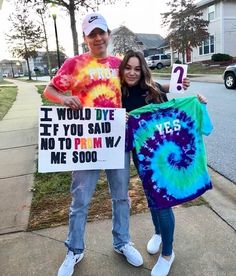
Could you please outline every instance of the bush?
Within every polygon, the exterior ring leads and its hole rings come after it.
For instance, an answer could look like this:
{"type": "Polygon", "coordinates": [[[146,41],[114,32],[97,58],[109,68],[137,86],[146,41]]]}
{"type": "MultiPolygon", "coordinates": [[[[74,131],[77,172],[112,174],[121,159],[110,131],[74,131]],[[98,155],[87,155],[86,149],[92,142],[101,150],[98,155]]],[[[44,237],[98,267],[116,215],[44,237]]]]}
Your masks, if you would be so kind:
{"type": "Polygon", "coordinates": [[[213,54],[211,58],[212,60],[213,61],[217,61],[215,62],[222,61],[228,61],[232,60],[233,57],[227,54],[216,53],[218,54],[213,54]]]}
{"type": "Polygon", "coordinates": [[[181,64],[183,63],[179,60],[177,60],[176,59],[175,64],[181,64]]]}

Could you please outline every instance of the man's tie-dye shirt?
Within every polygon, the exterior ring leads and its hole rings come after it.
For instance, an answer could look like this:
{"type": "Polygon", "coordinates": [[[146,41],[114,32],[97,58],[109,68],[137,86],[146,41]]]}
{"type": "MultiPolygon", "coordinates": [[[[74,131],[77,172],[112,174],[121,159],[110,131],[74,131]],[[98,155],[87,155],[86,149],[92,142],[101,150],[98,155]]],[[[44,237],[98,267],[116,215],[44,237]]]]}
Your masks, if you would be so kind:
{"type": "Polygon", "coordinates": [[[173,99],[167,102],[159,104],[152,104],[142,107],[131,112],[129,118],[127,125],[127,151],[134,149],[136,150],[139,164],[138,170],[143,184],[150,208],[167,208],[193,199],[201,195],[207,190],[212,188],[211,180],[207,170],[207,165],[206,154],[202,135],[209,135],[213,127],[206,109],[206,105],[200,103],[196,97],[183,98],[173,99]]]}
{"type": "Polygon", "coordinates": [[[57,89],[63,93],[70,91],[73,96],[78,96],[83,106],[90,107],[100,107],[121,108],[121,94],[120,83],[118,74],[118,70],[121,60],[113,56],[98,59],[93,57],[88,53],[86,53],[66,60],[58,72],[56,76],[52,79],[52,83],[57,89]]]}

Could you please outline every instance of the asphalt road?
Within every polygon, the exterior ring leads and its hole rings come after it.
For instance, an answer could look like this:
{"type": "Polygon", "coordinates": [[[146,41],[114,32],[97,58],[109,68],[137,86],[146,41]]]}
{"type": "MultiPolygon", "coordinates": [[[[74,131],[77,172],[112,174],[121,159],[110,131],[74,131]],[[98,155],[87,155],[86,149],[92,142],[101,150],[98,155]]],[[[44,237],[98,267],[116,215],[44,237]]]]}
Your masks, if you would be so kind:
{"type": "MultiPolygon", "coordinates": [[[[208,101],[208,110],[214,126],[214,129],[211,135],[205,138],[205,142],[207,151],[208,165],[221,174],[236,184],[236,90],[229,90],[225,88],[223,84],[209,83],[195,82],[191,81],[191,86],[186,93],[179,95],[175,94],[169,95],[169,99],[173,95],[183,97],[189,95],[195,95],[200,93],[206,97],[208,101]]],[[[159,83],[168,83],[168,80],[163,80],[158,80],[159,83]]]]}

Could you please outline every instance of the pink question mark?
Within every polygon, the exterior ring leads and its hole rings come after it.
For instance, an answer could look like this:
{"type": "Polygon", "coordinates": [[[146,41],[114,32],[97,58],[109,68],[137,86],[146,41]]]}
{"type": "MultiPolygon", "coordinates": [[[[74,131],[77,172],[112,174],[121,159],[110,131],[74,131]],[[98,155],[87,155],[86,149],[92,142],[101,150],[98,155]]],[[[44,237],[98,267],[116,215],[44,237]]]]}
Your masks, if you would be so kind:
{"type": "MultiPolygon", "coordinates": [[[[178,66],[174,69],[174,73],[177,73],[175,72],[180,71],[179,77],[177,83],[180,84],[178,83],[182,84],[182,80],[184,71],[184,68],[179,66],[178,66]]],[[[182,88],[182,86],[181,85],[177,85],[177,90],[179,90],[179,92],[182,88]]]]}

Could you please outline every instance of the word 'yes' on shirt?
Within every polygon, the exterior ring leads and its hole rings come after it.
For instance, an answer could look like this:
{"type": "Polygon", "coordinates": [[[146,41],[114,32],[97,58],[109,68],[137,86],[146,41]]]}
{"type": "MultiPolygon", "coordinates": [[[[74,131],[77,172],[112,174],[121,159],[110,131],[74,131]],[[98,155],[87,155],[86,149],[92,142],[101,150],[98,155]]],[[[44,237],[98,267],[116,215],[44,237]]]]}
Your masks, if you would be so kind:
{"type": "Polygon", "coordinates": [[[167,134],[171,134],[175,131],[179,131],[181,128],[180,122],[179,119],[175,119],[177,120],[173,120],[172,122],[168,121],[160,124],[157,124],[156,126],[158,130],[160,135],[167,134]]]}

